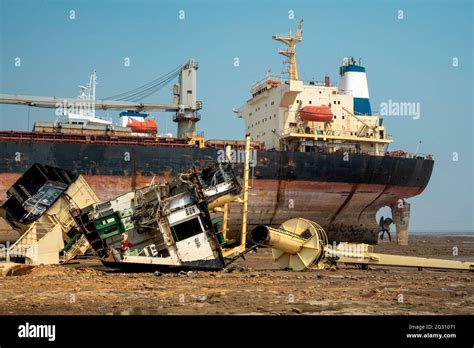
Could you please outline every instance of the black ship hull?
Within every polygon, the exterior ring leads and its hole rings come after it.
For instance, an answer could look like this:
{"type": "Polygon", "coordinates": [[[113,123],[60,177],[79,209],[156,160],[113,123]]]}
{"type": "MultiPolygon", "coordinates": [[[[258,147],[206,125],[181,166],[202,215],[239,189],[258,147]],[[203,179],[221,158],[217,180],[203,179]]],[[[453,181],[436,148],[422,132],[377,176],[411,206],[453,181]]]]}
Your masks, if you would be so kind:
{"type": "MultiPolygon", "coordinates": [[[[375,214],[381,207],[392,206],[401,200],[418,195],[424,190],[429,181],[433,169],[434,161],[430,159],[350,154],[347,159],[340,153],[316,153],[256,151],[250,177],[249,230],[259,224],[278,225],[290,217],[303,217],[317,222],[325,228],[331,240],[340,240],[376,243],[380,229],[375,220],[375,214]]],[[[0,151],[0,192],[5,192],[21,174],[35,162],[63,168],[84,176],[100,198],[106,200],[148,184],[152,180],[166,179],[179,172],[192,166],[202,166],[206,161],[219,159],[223,150],[185,146],[155,146],[54,141],[26,141],[21,139],[9,140],[3,139],[0,151]]],[[[239,226],[241,219],[240,205],[231,206],[230,226],[239,226]]],[[[243,177],[243,163],[236,161],[234,169],[239,177],[243,177]]]]}

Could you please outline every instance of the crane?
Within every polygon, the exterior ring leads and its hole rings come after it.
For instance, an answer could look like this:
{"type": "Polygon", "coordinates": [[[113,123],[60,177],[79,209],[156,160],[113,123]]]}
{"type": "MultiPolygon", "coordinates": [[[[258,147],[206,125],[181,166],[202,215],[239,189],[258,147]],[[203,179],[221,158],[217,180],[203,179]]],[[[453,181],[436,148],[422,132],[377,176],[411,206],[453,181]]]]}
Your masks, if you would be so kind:
{"type": "Polygon", "coordinates": [[[87,86],[80,86],[81,90],[80,96],[76,98],[49,97],[6,94],[0,94],[0,104],[20,105],[32,107],[58,109],[66,110],[70,107],[80,107],[87,109],[86,113],[80,112],[84,116],[95,118],[95,110],[123,110],[139,112],[144,111],[157,111],[176,112],[172,120],[178,124],[178,138],[185,138],[196,132],[195,123],[201,119],[198,112],[202,107],[202,102],[196,100],[196,72],[199,64],[191,58],[187,63],[144,85],[129,91],[101,100],[95,99],[95,86],[96,78],[95,71],[91,76],[91,80],[87,86]],[[173,86],[173,104],[168,104],[141,102],[141,100],[153,94],[177,77],[179,77],[178,83],[173,86]],[[89,90],[89,94],[85,94],[85,90],[89,90]]]}
{"type": "MultiPolygon", "coordinates": [[[[64,105],[72,105],[84,103],[84,99],[52,97],[31,96],[8,94],[0,94],[0,104],[22,105],[26,106],[42,108],[51,108],[55,109],[64,105]]],[[[166,104],[148,103],[124,101],[106,100],[91,100],[93,109],[112,110],[125,110],[145,111],[145,110],[152,111],[164,110],[165,111],[175,111],[179,109],[179,105],[175,104],[166,104]]]]}

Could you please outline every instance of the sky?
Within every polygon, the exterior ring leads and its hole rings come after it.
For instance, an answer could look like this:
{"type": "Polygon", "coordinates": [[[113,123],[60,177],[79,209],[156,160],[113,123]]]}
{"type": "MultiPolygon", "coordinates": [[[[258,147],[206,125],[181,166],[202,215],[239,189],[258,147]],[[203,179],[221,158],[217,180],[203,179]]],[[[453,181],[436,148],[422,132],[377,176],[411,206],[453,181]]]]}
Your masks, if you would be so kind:
{"type": "MultiPolygon", "coordinates": [[[[199,62],[197,93],[204,106],[198,128],[208,138],[242,139],[244,135],[244,123],[232,112],[249,98],[250,85],[264,77],[270,66],[274,74],[283,71],[283,56],[276,54],[280,44],[270,39],[273,34],[295,31],[299,19],[303,18],[303,41],[296,49],[300,78],[304,80],[323,80],[328,73],[334,83],[338,81],[338,69],[344,56],[360,58],[367,71],[372,110],[377,112],[383,102],[413,102],[420,106],[420,116],[417,120],[409,116],[384,116],[384,124],[394,139],[389,150],[401,149],[411,152],[427,153],[434,155],[435,165],[431,181],[423,194],[409,200],[412,204],[410,225],[413,232],[474,232],[473,145],[473,1],[363,1],[205,1],[85,0],[81,1],[15,0],[0,0],[0,93],[64,97],[77,97],[79,84],[86,84],[92,71],[96,69],[98,76],[97,95],[99,99],[133,89],[163,75],[191,58],[199,62]],[[123,64],[128,57],[130,66],[123,64]]],[[[30,130],[35,121],[54,121],[54,110],[0,105],[0,129],[30,130]]],[[[160,133],[177,132],[170,113],[152,113],[159,123],[160,133]]],[[[172,103],[170,85],[144,101],[163,103],[172,103]]],[[[117,118],[117,112],[97,112],[100,116],[117,118]]]]}

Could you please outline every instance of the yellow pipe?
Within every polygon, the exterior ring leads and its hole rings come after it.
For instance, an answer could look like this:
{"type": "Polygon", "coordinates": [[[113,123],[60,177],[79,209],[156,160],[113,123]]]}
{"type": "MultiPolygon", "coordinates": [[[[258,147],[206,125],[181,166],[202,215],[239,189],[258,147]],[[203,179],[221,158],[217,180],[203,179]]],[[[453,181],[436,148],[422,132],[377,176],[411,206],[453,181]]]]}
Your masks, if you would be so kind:
{"type": "Polygon", "coordinates": [[[226,203],[223,208],[224,210],[223,214],[223,218],[222,231],[224,240],[227,240],[227,234],[228,216],[228,203],[226,203]]]}
{"type": "Polygon", "coordinates": [[[227,194],[227,195],[222,196],[213,201],[209,204],[208,205],[208,209],[211,210],[212,210],[218,207],[224,207],[229,203],[233,202],[236,200],[237,196],[231,194],[227,194]]]}
{"type": "Polygon", "coordinates": [[[422,268],[441,269],[452,270],[461,270],[474,271],[474,262],[430,258],[406,256],[375,253],[369,253],[362,258],[343,256],[337,261],[342,263],[361,264],[385,266],[413,267],[422,268]]]}
{"type": "Polygon", "coordinates": [[[243,201],[242,220],[241,241],[241,245],[246,245],[247,222],[248,206],[248,190],[249,172],[250,150],[250,135],[246,133],[245,154],[244,177],[244,186],[243,201]]]}
{"type": "Polygon", "coordinates": [[[260,225],[255,228],[252,232],[252,237],[253,241],[257,244],[263,245],[291,254],[296,254],[302,249],[303,245],[307,240],[295,234],[285,230],[281,229],[272,228],[267,226],[260,225]]]}

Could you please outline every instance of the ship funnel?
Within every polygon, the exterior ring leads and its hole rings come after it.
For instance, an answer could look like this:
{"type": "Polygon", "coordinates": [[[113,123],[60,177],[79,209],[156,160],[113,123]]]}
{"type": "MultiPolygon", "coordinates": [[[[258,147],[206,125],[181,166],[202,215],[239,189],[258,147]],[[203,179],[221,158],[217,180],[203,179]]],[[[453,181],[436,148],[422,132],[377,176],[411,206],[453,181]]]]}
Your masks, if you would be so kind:
{"type": "Polygon", "coordinates": [[[354,96],[354,114],[359,115],[372,115],[369,97],[368,86],[365,67],[362,66],[356,63],[352,57],[345,57],[340,68],[340,77],[338,89],[340,93],[354,96]]]}

